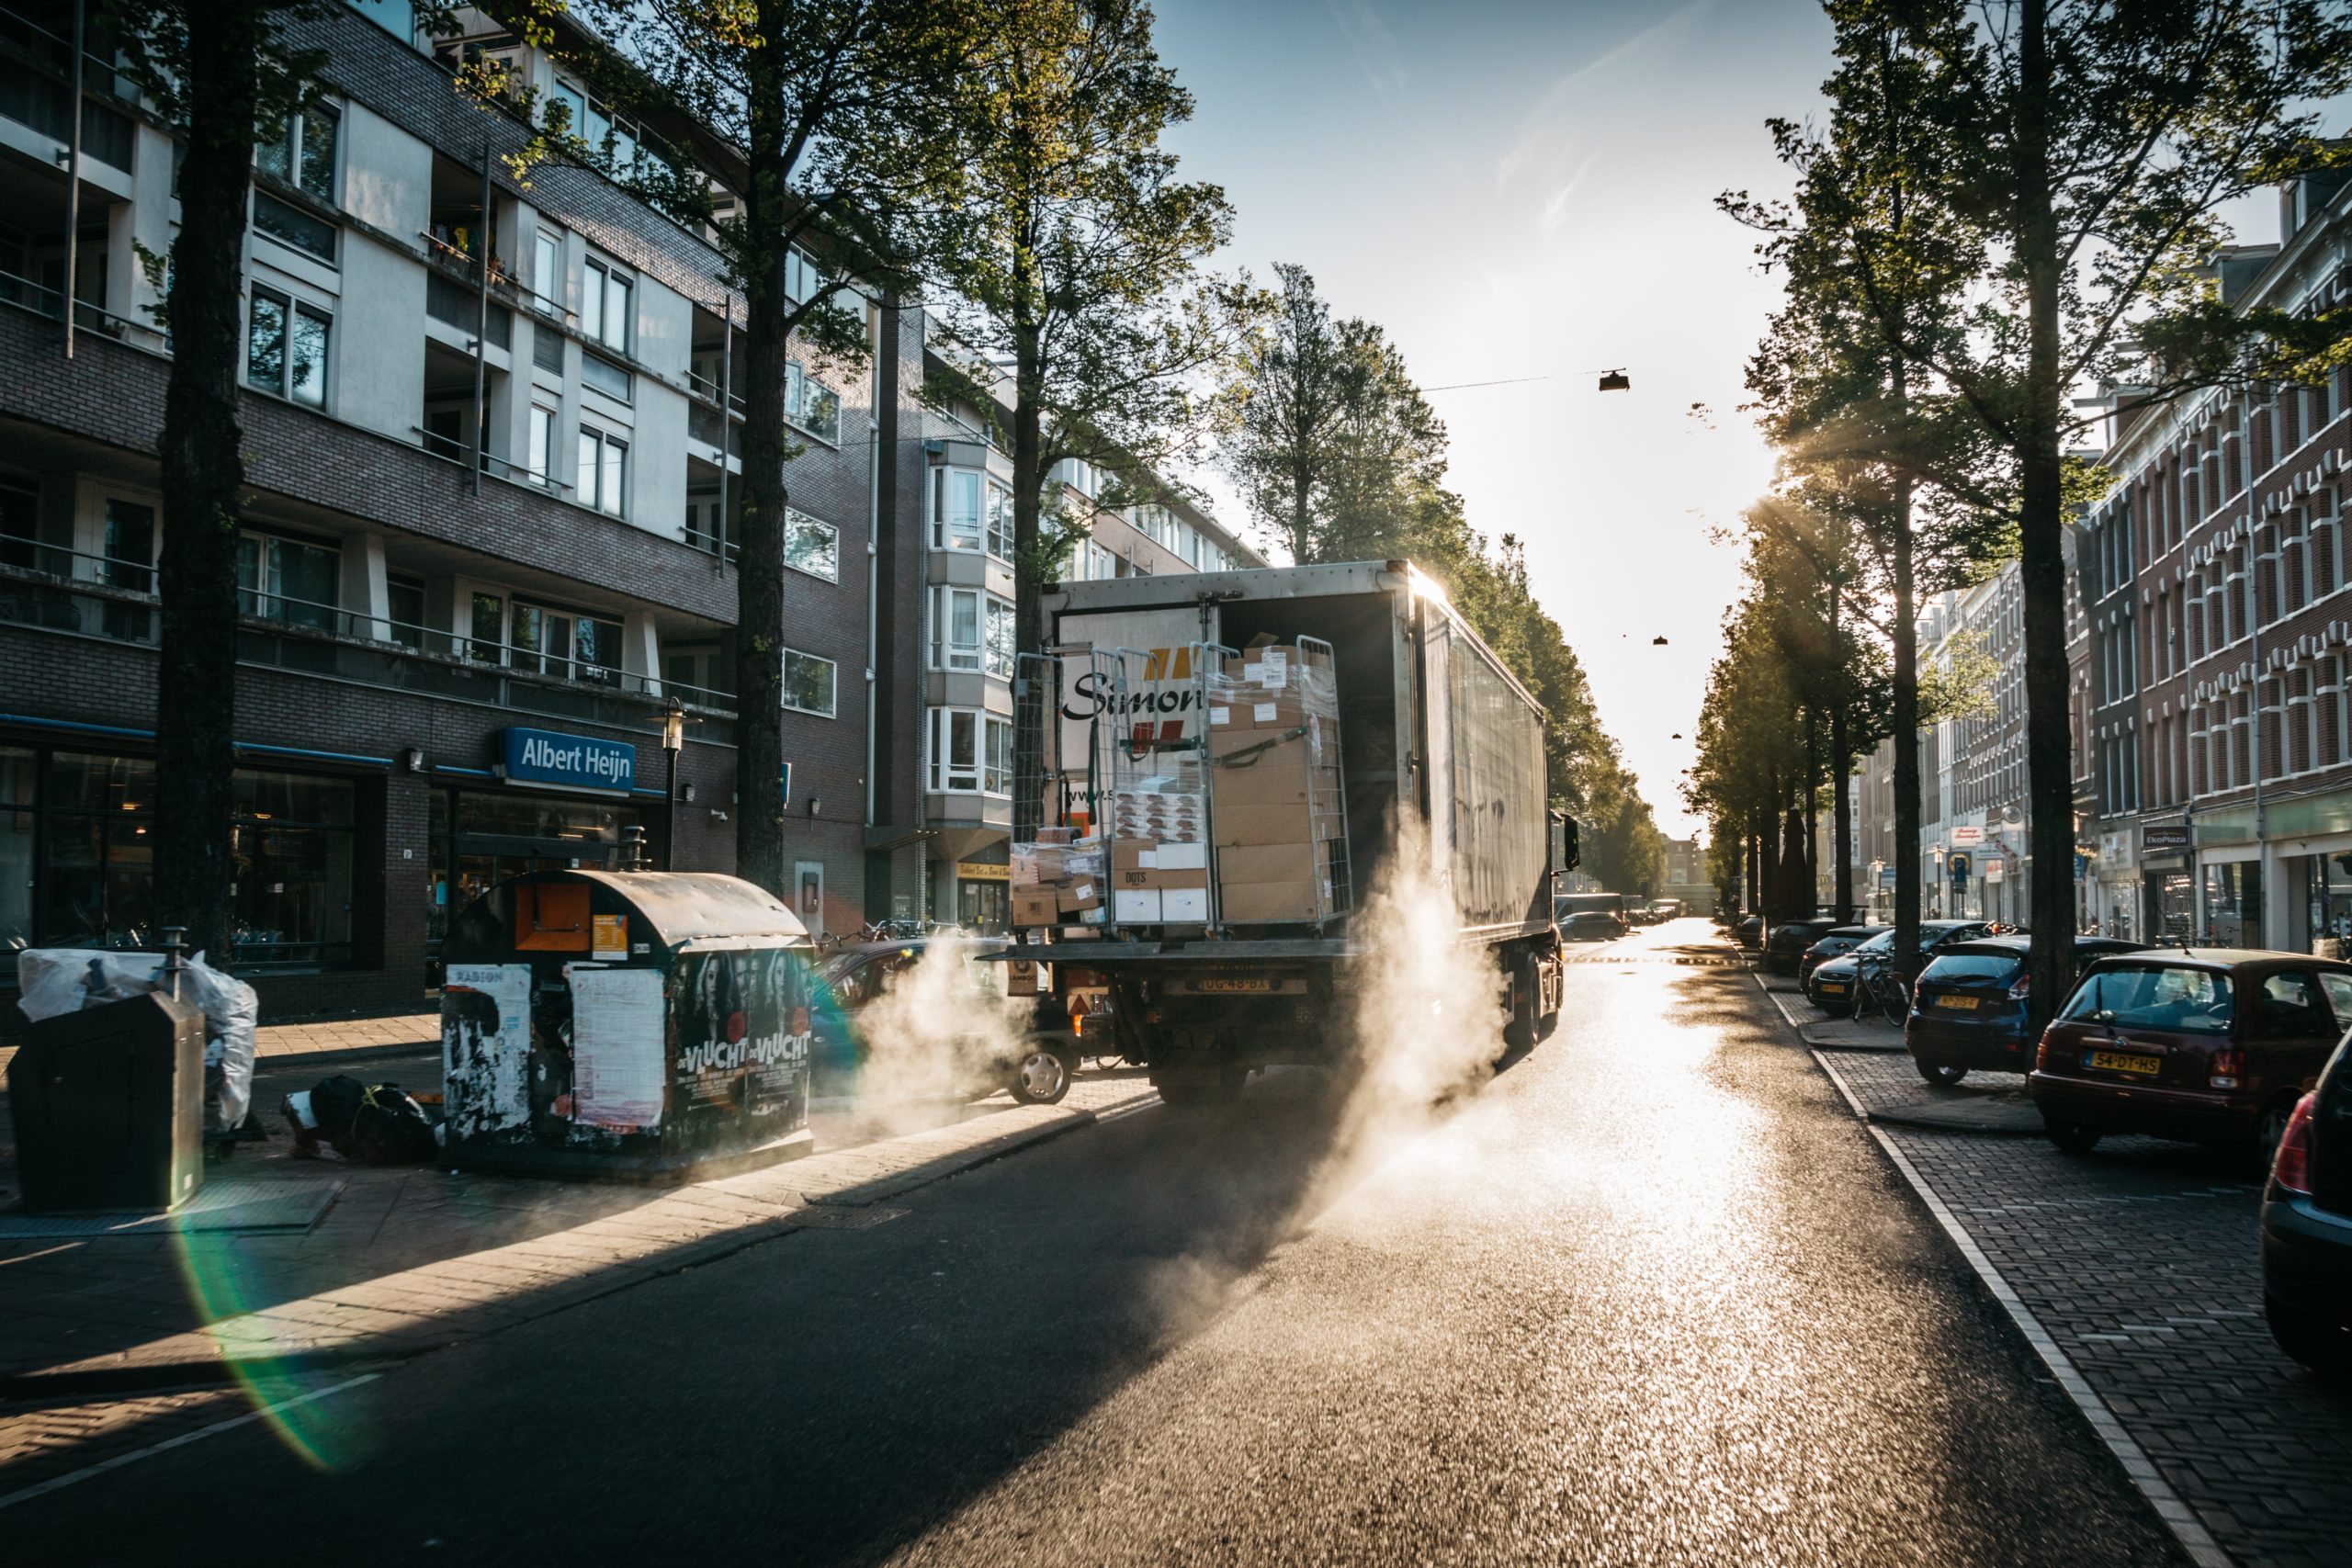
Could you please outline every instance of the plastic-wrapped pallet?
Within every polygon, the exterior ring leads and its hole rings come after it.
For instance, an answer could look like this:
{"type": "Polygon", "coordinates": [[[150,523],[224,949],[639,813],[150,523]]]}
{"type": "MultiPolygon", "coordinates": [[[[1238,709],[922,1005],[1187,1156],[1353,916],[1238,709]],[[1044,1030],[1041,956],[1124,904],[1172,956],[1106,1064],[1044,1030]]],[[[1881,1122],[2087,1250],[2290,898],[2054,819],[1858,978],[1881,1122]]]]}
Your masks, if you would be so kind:
{"type": "Polygon", "coordinates": [[[1106,916],[1109,861],[1107,847],[1102,837],[1078,839],[1068,829],[1046,829],[1038,840],[1012,843],[1009,855],[1013,925],[1044,926],[1101,923],[1106,916]]]}

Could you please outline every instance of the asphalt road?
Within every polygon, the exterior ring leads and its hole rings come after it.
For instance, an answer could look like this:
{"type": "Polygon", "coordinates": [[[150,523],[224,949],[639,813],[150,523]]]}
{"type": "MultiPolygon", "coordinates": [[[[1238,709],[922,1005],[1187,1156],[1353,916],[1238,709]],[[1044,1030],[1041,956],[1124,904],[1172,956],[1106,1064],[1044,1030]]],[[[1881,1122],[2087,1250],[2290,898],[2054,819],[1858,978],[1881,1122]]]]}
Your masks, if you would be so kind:
{"type": "Polygon", "coordinates": [[[1557,1035],[1443,1111],[1370,1130],[1313,1074],[1262,1079],[1232,1109],[1142,1111],[910,1195],[872,1228],[805,1233],[403,1366],[300,1410],[153,1456],[12,1509],[4,1526],[15,1561],[249,1562],[256,1551],[326,1562],[518,1560],[843,1562],[1385,1561],[2104,1563],[2175,1562],[2172,1542],[1771,1016],[1745,973],[1670,961],[1704,927],[1683,921],[1573,967],[1566,1021],[1557,1035]]]}

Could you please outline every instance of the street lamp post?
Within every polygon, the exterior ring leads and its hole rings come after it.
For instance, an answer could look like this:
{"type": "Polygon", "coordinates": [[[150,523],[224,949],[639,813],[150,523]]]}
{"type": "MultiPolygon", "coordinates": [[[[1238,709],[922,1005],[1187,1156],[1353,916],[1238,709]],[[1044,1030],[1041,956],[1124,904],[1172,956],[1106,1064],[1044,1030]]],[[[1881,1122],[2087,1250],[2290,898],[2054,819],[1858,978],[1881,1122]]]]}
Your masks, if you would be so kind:
{"type": "Polygon", "coordinates": [[[662,864],[663,871],[673,871],[676,845],[680,761],[682,757],[684,720],[682,704],[676,696],[671,696],[662,717],[662,747],[665,754],[665,830],[662,864]]]}

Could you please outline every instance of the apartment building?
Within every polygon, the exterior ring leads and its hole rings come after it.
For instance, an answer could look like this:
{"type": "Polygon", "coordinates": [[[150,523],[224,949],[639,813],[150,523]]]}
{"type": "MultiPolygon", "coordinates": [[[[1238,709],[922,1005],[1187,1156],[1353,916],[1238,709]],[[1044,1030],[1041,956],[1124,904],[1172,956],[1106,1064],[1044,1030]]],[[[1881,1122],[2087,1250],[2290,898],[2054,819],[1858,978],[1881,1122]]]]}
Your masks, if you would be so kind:
{"type": "MultiPolygon", "coordinates": [[[[2313,385],[2264,388],[2249,398],[2221,390],[2157,406],[2135,405],[2128,388],[2114,399],[2108,464],[2118,481],[2086,517],[2101,685],[2093,720],[2101,885],[2120,897],[2136,871],[2141,934],[2296,950],[2352,936],[2352,723],[2347,723],[2345,675],[2352,620],[2343,529],[2346,466],[2352,459],[2352,383],[2341,370],[2313,385]]],[[[2225,251],[2214,267],[2226,302],[2306,314],[2341,303],[2351,290],[2352,181],[2338,172],[2293,180],[2281,188],[2281,243],[2225,251]]]]}
{"type": "MultiPolygon", "coordinates": [[[[630,125],[486,19],[467,39],[424,42],[400,4],[364,0],[298,23],[297,40],[325,51],[324,100],[256,153],[247,256],[243,421],[250,499],[240,545],[243,644],[233,699],[238,751],[234,953],[272,1012],[413,1006],[428,983],[447,914],[493,881],[533,866],[612,864],[629,826],[679,868],[732,869],[734,821],[748,790],[781,789],[792,824],[795,900],[820,931],[918,907],[923,884],[920,663],[930,457],[914,394],[923,371],[921,314],[842,294],[868,320],[872,359],[853,372],[795,355],[786,393],[792,437],[785,778],[754,784],[735,774],[736,577],[726,540],[740,482],[743,312],[711,241],[584,166],[548,162],[518,183],[506,164],[531,128],[459,96],[449,66],[467,51],[492,52],[623,156],[662,156],[660,128],[630,125]],[[662,728],[673,700],[685,719],[673,796],[662,728]]],[[[78,152],[73,139],[71,5],[7,0],[0,50],[0,939],[13,944],[133,945],[153,940],[149,857],[161,508],[155,458],[170,354],[141,255],[167,254],[177,224],[175,136],[107,60],[85,55],[78,152]]],[[[816,258],[794,258],[796,288],[831,288],[816,258]]]]}
{"type": "MultiPolygon", "coordinates": [[[[1009,923],[1009,856],[1013,795],[1014,655],[1012,550],[1012,462],[989,433],[1010,428],[1011,409],[1001,401],[992,412],[967,405],[938,412],[925,441],[922,717],[925,763],[922,808],[928,917],[981,930],[1002,931],[1009,923]]],[[[1265,566],[1264,557],[1203,511],[1173,493],[1147,504],[1123,503],[1102,470],[1084,461],[1063,461],[1046,476],[1046,505],[1084,530],[1066,565],[1072,581],[1265,566]]]]}

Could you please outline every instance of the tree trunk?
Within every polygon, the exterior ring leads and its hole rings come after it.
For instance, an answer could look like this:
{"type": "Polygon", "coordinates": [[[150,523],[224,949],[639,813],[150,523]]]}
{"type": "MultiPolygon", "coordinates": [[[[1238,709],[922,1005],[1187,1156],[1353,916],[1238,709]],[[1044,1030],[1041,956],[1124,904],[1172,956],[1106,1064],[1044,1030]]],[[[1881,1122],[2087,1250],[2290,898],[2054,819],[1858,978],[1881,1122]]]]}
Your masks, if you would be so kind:
{"type": "MultiPolygon", "coordinates": [[[[1045,643],[1037,560],[1044,485],[1042,406],[1045,377],[1041,333],[1033,326],[1016,327],[1016,400],[1013,412],[1012,455],[1015,645],[1022,653],[1043,653],[1045,643]]],[[[1043,694],[1023,694],[1016,682],[1013,837],[1016,841],[1035,840],[1044,810],[1044,716],[1048,705],[1043,694]]],[[[1094,826],[1097,796],[1103,782],[1090,778],[1089,822],[1094,826]]]]}
{"type": "MultiPolygon", "coordinates": [[[[1898,968],[1908,977],[1916,968],[1922,906],[1918,681],[1913,546],[1911,532],[1912,485],[1908,479],[1897,479],[1894,497],[1893,642],[1893,728],[1894,858],[1895,863],[1894,920],[1898,968]]],[[[1906,393],[1906,379],[1898,364],[1894,382],[1898,404],[1906,393]]]]}
{"type": "Polygon", "coordinates": [[[1849,754],[1848,720],[1842,705],[1832,713],[1833,802],[1835,878],[1834,913],[1840,924],[1854,920],[1854,895],[1852,877],[1854,824],[1849,782],[1851,759],[1849,754]]]}
{"type": "MultiPolygon", "coordinates": [[[[752,86],[748,130],[752,189],[745,194],[749,254],[740,259],[747,284],[746,375],[738,567],[736,821],[738,875],[788,899],[782,743],[785,521],[787,507],[786,395],[790,303],[786,287],[789,223],[786,92],[771,62],[781,49],[751,51],[752,86]]],[[[759,22],[765,36],[778,39],[784,25],[779,0],[764,0],[759,22]]]]}
{"type": "Polygon", "coordinates": [[[180,175],[183,222],[175,247],[169,309],[174,348],[160,456],[164,525],[160,568],[161,636],[156,718],[155,907],[164,921],[187,926],[190,945],[224,968],[232,961],[232,793],[237,637],[236,548],[243,474],[239,410],[243,254],[265,24],[261,6],[242,2],[188,7],[188,147],[180,175]]]}
{"type": "Polygon", "coordinates": [[[2061,423],[2063,397],[2060,335],[2061,273],[2057,220],[2052,208],[2047,110],[2052,72],[2045,37],[2047,0],[2022,0],[2019,9],[2018,93],[2016,123],[2018,258],[2026,279],[2028,344],[2026,406],[2021,414],[2018,467],[2029,807],[2027,849],[2034,865],[2028,922],[2031,928],[2029,1038],[2039,1035],[2072,981],[2071,869],[2074,835],[2063,525],[2061,423]]]}
{"type": "Polygon", "coordinates": [[[1808,704],[1805,712],[1804,773],[1801,795],[1803,817],[1803,852],[1804,884],[1802,913],[1810,917],[1818,908],[1820,889],[1818,801],[1822,765],[1820,751],[1820,716],[1816,708],[1808,704]]]}

